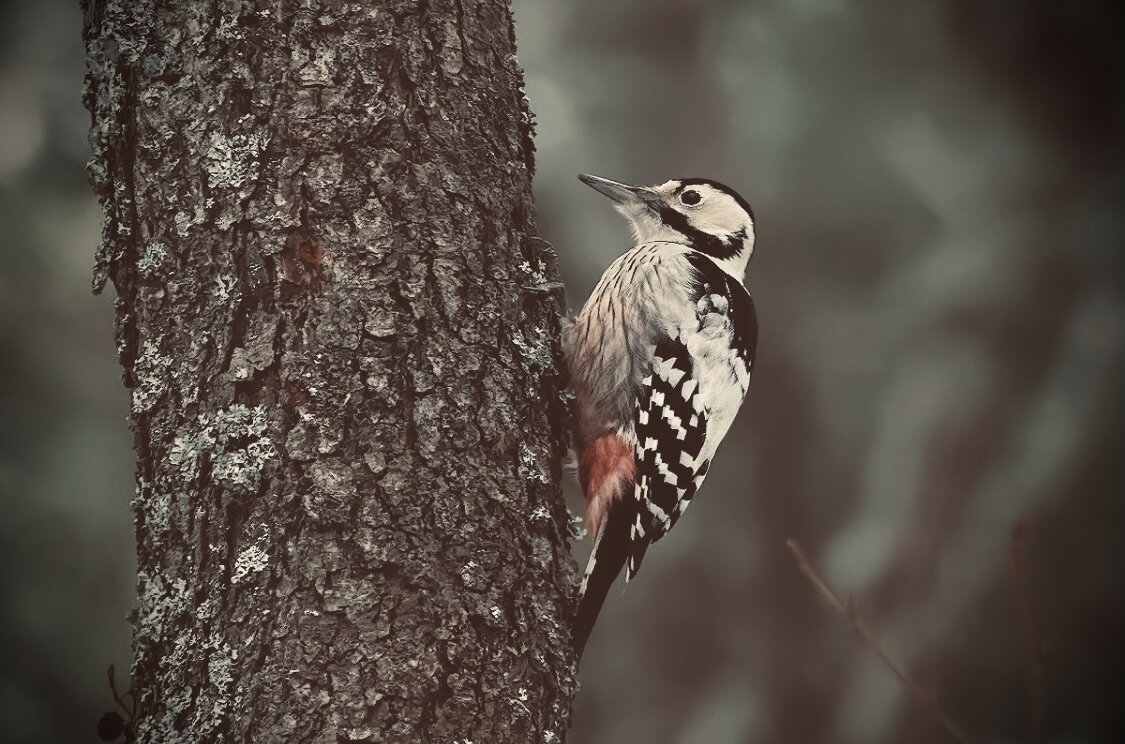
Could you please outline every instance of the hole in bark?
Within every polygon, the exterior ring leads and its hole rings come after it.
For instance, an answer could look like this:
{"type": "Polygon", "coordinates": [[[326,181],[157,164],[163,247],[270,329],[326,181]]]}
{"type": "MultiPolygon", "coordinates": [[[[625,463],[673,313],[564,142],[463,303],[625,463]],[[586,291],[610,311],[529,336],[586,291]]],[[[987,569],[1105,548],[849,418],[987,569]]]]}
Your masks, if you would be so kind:
{"type": "Polygon", "coordinates": [[[291,284],[304,285],[314,284],[319,278],[321,267],[326,254],[325,246],[306,228],[295,229],[289,236],[281,255],[280,265],[282,277],[291,284]]]}

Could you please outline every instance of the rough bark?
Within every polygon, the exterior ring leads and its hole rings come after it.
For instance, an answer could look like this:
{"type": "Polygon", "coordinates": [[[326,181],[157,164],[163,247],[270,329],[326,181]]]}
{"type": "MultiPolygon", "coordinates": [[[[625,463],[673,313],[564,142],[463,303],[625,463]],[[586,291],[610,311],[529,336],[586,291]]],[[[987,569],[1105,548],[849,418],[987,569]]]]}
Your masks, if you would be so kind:
{"type": "Polygon", "coordinates": [[[117,343],[132,401],[138,483],[134,505],[139,567],[133,676],[140,742],[241,741],[529,742],[562,740],[575,683],[568,636],[574,578],[560,478],[559,300],[555,257],[533,234],[531,125],[506,0],[408,2],[92,0],[86,5],[87,103],[93,115],[91,175],[106,214],[94,285],[110,280],[117,291],[117,343]]]}

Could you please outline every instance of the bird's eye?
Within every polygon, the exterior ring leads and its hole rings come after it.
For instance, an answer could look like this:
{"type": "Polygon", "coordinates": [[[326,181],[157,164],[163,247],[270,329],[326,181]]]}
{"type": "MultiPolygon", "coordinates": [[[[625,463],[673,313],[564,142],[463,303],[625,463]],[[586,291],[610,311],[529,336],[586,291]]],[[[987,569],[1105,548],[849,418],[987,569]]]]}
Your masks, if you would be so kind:
{"type": "Polygon", "coordinates": [[[683,204],[691,206],[698,204],[701,200],[701,196],[699,192],[694,190],[686,190],[680,194],[680,200],[683,204]]]}

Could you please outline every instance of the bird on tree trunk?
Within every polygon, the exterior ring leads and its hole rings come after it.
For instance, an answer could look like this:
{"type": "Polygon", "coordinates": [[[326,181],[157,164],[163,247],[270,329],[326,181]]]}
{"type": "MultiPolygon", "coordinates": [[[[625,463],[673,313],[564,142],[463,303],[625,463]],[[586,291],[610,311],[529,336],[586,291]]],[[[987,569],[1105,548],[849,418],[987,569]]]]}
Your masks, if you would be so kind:
{"type": "Polygon", "coordinates": [[[610,586],[624,566],[627,582],[636,576],[648,546],[663,537],[677,522],[701,486],[717,448],[732,423],[749,386],[757,338],[757,313],[742,280],[754,246],[754,216],[748,202],[730,188],[705,178],[674,179],[653,187],[638,187],[583,174],[579,179],[612,199],[633,228],[635,246],[612,262],[564,336],[564,348],[576,412],[575,443],[580,484],[586,500],[585,526],[596,541],[582,583],[573,641],[580,658],[610,586]]]}

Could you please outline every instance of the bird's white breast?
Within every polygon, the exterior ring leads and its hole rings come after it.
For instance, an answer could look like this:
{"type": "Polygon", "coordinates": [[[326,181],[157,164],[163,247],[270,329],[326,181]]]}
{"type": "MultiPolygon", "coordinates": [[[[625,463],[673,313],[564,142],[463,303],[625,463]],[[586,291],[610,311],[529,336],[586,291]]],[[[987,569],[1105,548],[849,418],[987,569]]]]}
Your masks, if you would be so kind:
{"type": "Polygon", "coordinates": [[[609,431],[620,430],[623,435],[631,438],[636,396],[641,380],[650,372],[655,344],[665,338],[680,338],[687,346],[695,363],[700,392],[710,416],[707,457],[729,427],[746,390],[745,368],[735,362],[731,349],[732,324],[718,301],[703,313],[690,294],[696,275],[686,256],[691,249],[677,243],[653,242],[636,247],[617,258],[603,275],[564,338],[564,347],[577,407],[580,440],[586,441],[609,431]]]}

